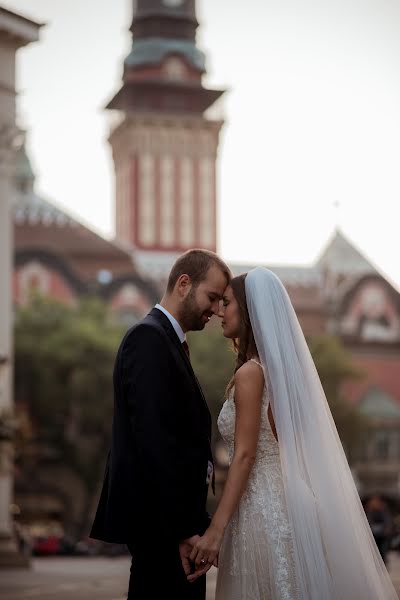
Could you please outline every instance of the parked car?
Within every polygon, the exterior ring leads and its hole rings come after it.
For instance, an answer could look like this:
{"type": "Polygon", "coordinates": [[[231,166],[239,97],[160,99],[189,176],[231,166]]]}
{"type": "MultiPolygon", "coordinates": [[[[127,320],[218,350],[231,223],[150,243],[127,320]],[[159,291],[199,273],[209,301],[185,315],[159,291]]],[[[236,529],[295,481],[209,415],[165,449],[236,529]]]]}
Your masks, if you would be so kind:
{"type": "Polygon", "coordinates": [[[45,556],[56,555],[60,553],[61,545],[61,537],[57,536],[41,536],[33,539],[32,553],[37,556],[45,556]]]}

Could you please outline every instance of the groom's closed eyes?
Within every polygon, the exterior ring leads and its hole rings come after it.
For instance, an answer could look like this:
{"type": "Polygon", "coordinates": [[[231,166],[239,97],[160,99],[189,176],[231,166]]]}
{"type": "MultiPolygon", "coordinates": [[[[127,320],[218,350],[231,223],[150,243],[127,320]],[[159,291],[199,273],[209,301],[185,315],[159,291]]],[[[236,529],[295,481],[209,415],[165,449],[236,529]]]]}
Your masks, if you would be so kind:
{"type": "Polygon", "coordinates": [[[221,296],[217,294],[208,294],[209,301],[213,303],[214,302],[217,300],[221,300],[221,296]]]}

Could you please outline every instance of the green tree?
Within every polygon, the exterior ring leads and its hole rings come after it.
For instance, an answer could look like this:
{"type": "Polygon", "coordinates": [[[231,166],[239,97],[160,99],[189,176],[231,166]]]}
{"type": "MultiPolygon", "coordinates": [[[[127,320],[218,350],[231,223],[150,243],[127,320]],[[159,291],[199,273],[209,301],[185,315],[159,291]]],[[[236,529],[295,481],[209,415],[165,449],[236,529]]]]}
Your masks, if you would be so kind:
{"type": "Polygon", "coordinates": [[[30,426],[25,423],[24,431],[28,430],[31,443],[24,443],[23,433],[17,437],[17,458],[20,468],[39,468],[39,462],[43,454],[51,456],[54,461],[72,470],[82,483],[86,496],[79,522],[68,524],[78,538],[86,531],[88,520],[104,467],[104,458],[109,445],[113,406],[112,371],[116,350],[122,334],[120,327],[111,321],[106,308],[99,300],[87,300],[74,307],[69,307],[51,300],[35,297],[28,306],[17,309],[15,321],[15,391],[17,403],[28,407],[30,426]],[[32,453],[32,445],[37,449],[32,453]]]}

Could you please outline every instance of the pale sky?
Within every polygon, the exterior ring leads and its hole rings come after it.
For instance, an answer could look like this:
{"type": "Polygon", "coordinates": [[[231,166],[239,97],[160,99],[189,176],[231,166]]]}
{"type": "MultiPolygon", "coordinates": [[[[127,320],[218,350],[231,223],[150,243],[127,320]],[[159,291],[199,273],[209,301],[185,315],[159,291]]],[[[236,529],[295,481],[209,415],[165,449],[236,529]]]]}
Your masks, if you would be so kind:
{"type": "MultiPolygon", "coordinates": [[[[398,209],[400,194],[400,2],[391,0],[198,0],[198,44],[207,54],[207,85],[228,88],[220,108],[226,120],[221,139],[218,167],[219,250],[226,260],[272,264],[306,264],[315,260],[337,224],[380,270],[400,286],[400,266],[398,209]]],[[[3,6],[48,24],[42,31],[40,42],[19,51],[17,80],[20,124],[28,132],[27,146],[37,178],[37,191],[107,236],[113,235],[113,167],[108,143],[109,115],[103,108],[120,86],[123,60],[129,52],[132,0],[0,0],[3,6]]]]}

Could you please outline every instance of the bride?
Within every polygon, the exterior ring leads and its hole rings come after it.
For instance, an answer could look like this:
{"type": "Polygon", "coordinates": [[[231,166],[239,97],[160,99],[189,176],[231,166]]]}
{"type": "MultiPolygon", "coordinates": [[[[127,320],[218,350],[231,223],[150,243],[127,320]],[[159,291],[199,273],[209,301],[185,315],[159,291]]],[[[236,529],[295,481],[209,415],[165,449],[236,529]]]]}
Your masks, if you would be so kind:
{"type": "Polygon", "coordinates": [[[313,361],[288,295],[280,280],[269,270],[259,267],[232,280],[225,293],[221,316],[224,336],[233,339],[237,353],[235,374],[228,386],[227,396],[218,419],[218,427],[229,449],[230,467],[222,496],[209,528],[194,546],[191,556],[198,570],[187,578],[193,580],[213,564],[219,565],[215,600],[397,600],[397,595],[374,540],[313,361]]]}

